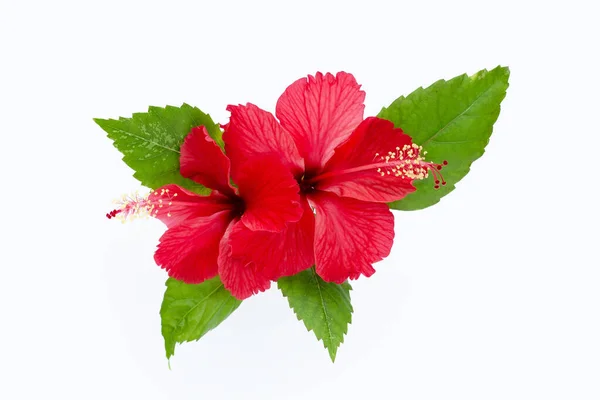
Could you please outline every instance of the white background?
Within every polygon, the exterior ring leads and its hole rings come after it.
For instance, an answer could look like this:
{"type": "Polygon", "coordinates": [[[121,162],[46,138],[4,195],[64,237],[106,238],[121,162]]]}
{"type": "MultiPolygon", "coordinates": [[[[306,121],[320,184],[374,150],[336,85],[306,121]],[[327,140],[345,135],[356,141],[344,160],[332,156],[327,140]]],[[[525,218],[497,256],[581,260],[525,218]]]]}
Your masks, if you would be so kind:
{"type": "Polygon", "coordinates": [[[600,399],[600,264],[598,256],[598,178],[599,112],[598,11],[592,1],[446,2],[248,2],[0,1],[0,96],[2,251],[0,282],[0,399],[308,399],[600,399]],[[140,187],[92,117],[124,117],[152,106],[195,104],[221,122],[227,122],[226,104],[251,102],[272,111],[279,95],[290,82],[315,71],[352,72],[367,93],[366,114],[371,116],[400,95],[437,80],[500,65],[511,66],[510,87],[487,151],[454,192],[433,208],[413,213],[396,213],[396,240],[391,256],[377,265],[374,277],[353,283],[354,321],[333,365],[321,343],[298,322],[277,289],[248,300],[223,324],[200,341],[177,347],[170,371],[163,353],[159,314],[166,274],[154,264],[152,254],[164,226],[153,220],[122,225],[104,218],[114,198],[140,187]]]}

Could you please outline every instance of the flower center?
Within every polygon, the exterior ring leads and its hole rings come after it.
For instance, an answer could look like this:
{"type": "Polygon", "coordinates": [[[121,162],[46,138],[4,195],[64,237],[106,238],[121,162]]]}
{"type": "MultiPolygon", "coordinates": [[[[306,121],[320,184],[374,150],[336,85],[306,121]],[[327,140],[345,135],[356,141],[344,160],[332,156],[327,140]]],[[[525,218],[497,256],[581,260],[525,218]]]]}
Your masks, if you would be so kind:
{"type": "Polygon", "coordinates": [[[424,156],[427,152],[423,151],[422,147],[412,143],[412,145],[405,145],[401,148],[397,146],[394,151],[389,151],[385,156],[375,152],[372,162],[362,166],[329,172],[317,176],[306,181],[306,183],[314,186],[318,181],[332,177],[342,175],[372,170],[382,176],[397,177],[402,179],[419,180],[426,179],[430,172],[434,177],[434,188],[439,189],[440,185],[447,185],[440,171],[448,162],[445,160],[440,164],[425,161],[424,156]]]}
{"type": "Polygon", "coordinates": [[[241,217],[245,211],[246,208],[244,200],[240,197],[236,196],[237,197],[230,197],[233,207],[232,211],[236,216],[241,217]]]}
{"type": "Polygon", "coordinates": [[[306,194],[310,193],[315,191],[315,184],[305,177],[300,178],[298,181],[301,193],[306,194]]]}

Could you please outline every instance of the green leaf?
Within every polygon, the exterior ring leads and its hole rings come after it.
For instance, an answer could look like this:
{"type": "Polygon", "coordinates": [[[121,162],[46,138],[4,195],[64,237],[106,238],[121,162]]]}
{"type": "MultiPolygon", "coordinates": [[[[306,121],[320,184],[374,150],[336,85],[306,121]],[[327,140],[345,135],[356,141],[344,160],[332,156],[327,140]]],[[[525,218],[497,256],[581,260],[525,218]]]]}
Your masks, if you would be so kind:
{"type": "Polygon", "coordinates": [[[176,184],[201,194],[206,194],[210,191],[203,186],[181,176],[179,170],[180,146],[192,127],[204,125],[215,141],[222,147],[222,133],[218,125],[213,122],[209,115],[202,112],[197,108],[184,104],[180,107],[167,106],[166,108],[150,107],[147,113],[134,113],[132,118],[106,119],[93,119],[97,124],[108,133],[108,137],[114,141],[114,146],[124,155],[123,161],[135,171],[134,177],[147,187],[155,189],[166,184],[176,184]]]}
{"type": "Polygon", "coordinates": [[[176,344],[200,339],[205,334],[216,327],[222,322],[234,311],[239,307],[241,301],[232,296],[224,287],[219,278],[215,277],[200,284],[189,284],[170,278],[166,282],[166,289],[160,312],[162,327],[162,333],[165,343],[166,357],[170,358],[174,353],[176,344]]]}
{"type": "Polygon", "coordinates": [[[378,116],[389,120],[413,138],[413,142],[422,146],[427,152],[426,160],[440,163],[447,159],[448,165],[443,168],[442,172],[447,184],[439,189],[434,189],[433,177],[415,182],[417,190],[398,201],[389,204],[391,208],[402,210],[416,210],[426,208],[436,203],[455,188],[455,184],[467,174],[472,163],[482,155],[491,135],[493,126],[500,112],[500,103],[504,98],[508,87],[509,69],[505,67],[498,67],[490,71],[483,70],[470,77],[462,75],[448,81],[440,80],[425,89],[419,88],[407,96],[398,98],[388,107],[382,109],[378,116]]]}
{"type": "Polygon", "coordinates": [[[278,279],[278,287],[287,298],[290,306],[294,311],[298,319],[303,321],[308,331],[312,330],[318,339],[323,341],[324,347],[328,350],[331,360],[335,361],[337,349],[343,341],[343,337],[347,332],[348,326],[351,322],[351,317],[353,310],[350,297],[351,286],[346,282],[340,285],[323,281],[316,273],[314,267],[295,275],[278,279]]]}

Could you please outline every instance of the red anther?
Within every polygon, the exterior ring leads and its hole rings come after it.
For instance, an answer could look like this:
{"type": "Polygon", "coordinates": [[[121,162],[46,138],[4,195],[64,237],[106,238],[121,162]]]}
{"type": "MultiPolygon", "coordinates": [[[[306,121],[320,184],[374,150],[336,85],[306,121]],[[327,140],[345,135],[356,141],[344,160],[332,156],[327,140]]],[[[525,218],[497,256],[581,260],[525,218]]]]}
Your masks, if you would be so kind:
{"type": "Polygon", "coordinates": [[[441,187],[438,185],[434,185],[434,189],[438,189],[441,187]]]}
{"type": "Polygon", "coordinates": [[[108,219],[112,219],[113,218],[123,210],[119,210],[115,209],[106,214],[106,216],[108,219]]]}
{"type": "Polygon", "coordinates": [[[436,166],[437,170],[441,170],[442,168],[442,166],[440,165],[438,165],[436,166]]]}
{"type": "Polygon", "coordinates": [[[436,183],[434,184],[438,184],[441,182],[438,180],[433,181],[436,183]]]}
{"type": "Polygon", "coordinates": [[[448,165],[448,164],[447,160],[444,160],[443,163],[444,167],[446,165],[448,165]]]}
{"type": "Polygon", "coordinates": [[[441,183],[443,184],[442,185],[444,186],[448,183],[445,181],[441,183]]]}
{"type": "MultiPolygon", "coordinates": [[[[115,203],[118,204],[117,208],[111,211],[107,214],[107,218],[113,218],[118,216],[123,221],[134,219],[142,215],[146,217],[153,206],[153,202],[148,199],[149,194],[140,195],[139,193],[135,192],[134,194],[122,197],[120,200],[116,200],[115,203]]],[[[164,190],[165,193],[168,193],[168,190],[164,190]]]]}

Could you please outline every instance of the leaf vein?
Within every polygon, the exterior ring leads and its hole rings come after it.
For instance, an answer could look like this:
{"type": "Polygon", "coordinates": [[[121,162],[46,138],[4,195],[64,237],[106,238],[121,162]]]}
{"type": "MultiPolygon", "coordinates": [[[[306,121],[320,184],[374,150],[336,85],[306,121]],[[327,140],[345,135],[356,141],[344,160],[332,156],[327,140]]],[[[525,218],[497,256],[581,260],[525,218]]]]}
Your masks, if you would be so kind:
{"type": "Polygon", "coordinates": [[[424,146],[426,146],[427,143],[431,141],[442,132],[451,125],[454,121],[462,116],[469,111],[474,104],[483,96],[489,92],[489,91],[496,85],[492,84],[478,96],[471,103],[465,110],[461,112],[457,115],[443,127],[439,130],[433,135],[425,141],[419,145],[424,146]]]}
{"type": "Polygon", "coordinates": [[[192,307],[183,315],[181,319],[177,324],[171,336],[171,339],[174,339],[175,332],[179,333],[179,329],[183,326],[186,317],[195,309],[201,304],[204,302],[216,292],[222,288],[224,284],[221,284],[210,293],[206,296],[205,296],[196,304],[192,307]]]}
{"type": "Polygon", "coordinates": [[[327,330],[329,338],[329,344],[333,346],[333,337],[330,324],[329,317],[325,303],[322,293],[321,287],[319,282],[316,278],[316,273],[313,268],[312,272],[313,274],[313,279],[316,284],[319,294],[323,311],[323,314],[325,319],[327,330]]]}
{"type": "Polygon", "coordinates": [[[132,137],[136,138],[144,142],[146,142],[157,146],[177,153],[180,154],[180,151],[164,145],[149,139],[142,136],[137,135],[131,132],[126,131],[122,129],[118,129],[119,133],[125,134],[132,137]]]}

